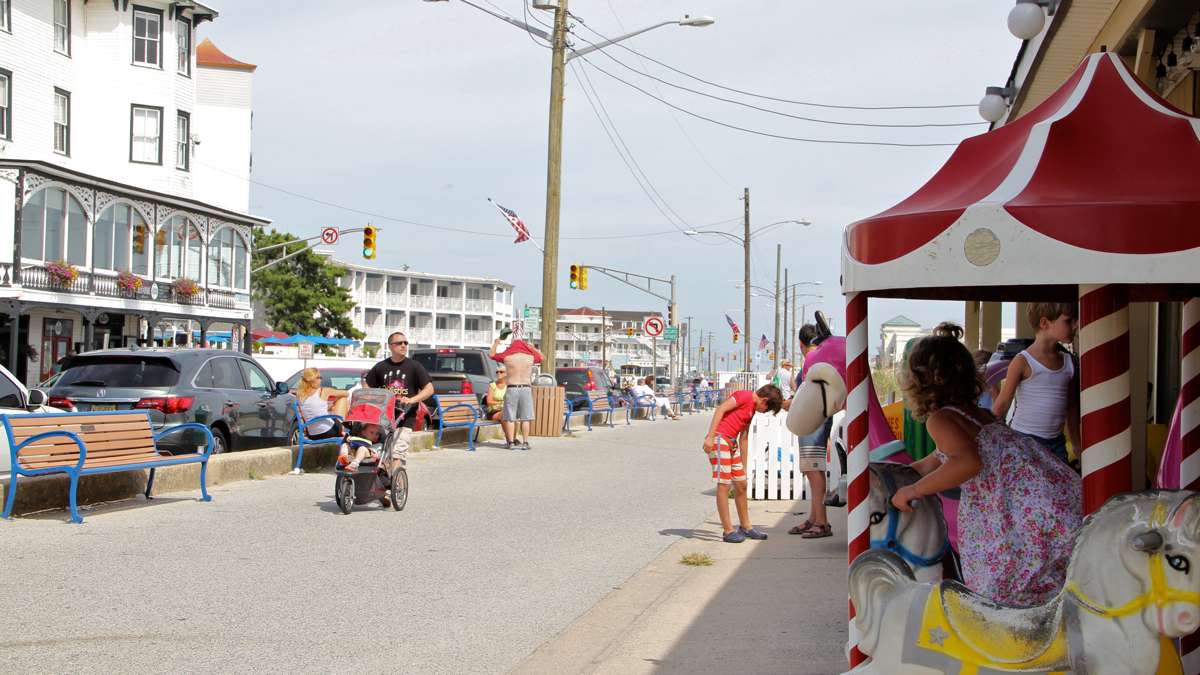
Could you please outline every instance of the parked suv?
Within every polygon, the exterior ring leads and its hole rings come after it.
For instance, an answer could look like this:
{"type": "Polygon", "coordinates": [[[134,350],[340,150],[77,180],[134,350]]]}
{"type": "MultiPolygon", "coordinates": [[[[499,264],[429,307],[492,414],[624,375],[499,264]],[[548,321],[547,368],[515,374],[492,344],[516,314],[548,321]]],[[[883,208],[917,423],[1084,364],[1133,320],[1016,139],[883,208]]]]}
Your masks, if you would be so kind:
{"type": "MultiPolygon", "coordinates": [[[[211,427],[215,445],[213,453],[289,444],[295,424],[292,404],[295,400],[283,382],[276,383],[258,363],[248,356],[229,350],[154,348],[150,349],[113,349],[90,352],[75,356],[66,361],[61,376],[47,393],[50,405],[67,410],[85,412],[145,409],[156,432],[179,424],[194,422],[211,427]]],[[[168,436],[159,447],[165,450],[191,452],[205,443],[203,434],[192,430],[168,436]]]]}
{"type": "Polygon", "coordinates": [[[436,394],[474,394],[481,401],[487,393],[488,386],[496,380],[497,363],[489,355],[489,350],[479,349],[465,349],[441,348],[439,349],[416,349],[411,351],[409,356],[422,365],[430,375],[436,394]]]}
{"type": "MultiPolygon", "coordinates": [[[[622,397],[623,391],[612,383],[602,368],[596,367],[570,367],[555,369],[555,376],[559,385],[564,387],[565,397],[569,400],[582,397],[586,393],[597,391],[607,391],[618,400],[622,397]]],[[[572,403],[572,409],[587,406],[583,402],[572,403]]]]}

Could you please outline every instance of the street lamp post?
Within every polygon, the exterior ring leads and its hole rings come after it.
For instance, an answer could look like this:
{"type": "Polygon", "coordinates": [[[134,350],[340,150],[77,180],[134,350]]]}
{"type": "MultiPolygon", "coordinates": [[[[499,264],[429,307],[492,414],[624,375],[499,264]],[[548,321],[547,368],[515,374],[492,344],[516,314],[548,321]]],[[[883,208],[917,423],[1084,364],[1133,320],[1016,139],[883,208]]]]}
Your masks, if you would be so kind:
{"type": "MultiPolygon", "coordinates": [[[[545,356],[543,371],[552,375],[556,365],[557,271],[561,197],[561,178],[563,97],[565,63],[571,58],[583,55],[659,27],[674,25],[692,27],[705,27],[713,24],[715,19],[705,16],[693,17],[686,15],[680,20],[666,21],[573,51],[567,40],[568,0],[558,0],[557,4],[534,4],[534,8],[555,11],[551,35],[524,22],[491,10],[467,0],[458,0],[463,3],[549,41],[552,52],[549,115],[546,202],[541,321],[543,326],[550,326],[550,330],[543,329],[541,333],[541,350],[545,356]]],[[[449,0],[424,0],[428,2],[446,2],[449,0]]]]}

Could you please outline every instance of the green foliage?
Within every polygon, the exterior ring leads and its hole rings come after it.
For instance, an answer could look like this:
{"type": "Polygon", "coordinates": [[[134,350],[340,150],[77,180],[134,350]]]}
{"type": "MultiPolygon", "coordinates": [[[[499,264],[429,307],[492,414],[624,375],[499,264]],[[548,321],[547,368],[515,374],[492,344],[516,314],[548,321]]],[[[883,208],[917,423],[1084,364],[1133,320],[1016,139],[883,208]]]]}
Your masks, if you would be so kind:
{"type": "MultiPolygon", "coordinates": [[[[252,275],[252,296],[263,304],[266,322],[272,329],[290,334],[296,333],[355,339],[360,339],[365,335],[353,327],[351,314],[354,304],[347,289],[338,285],[336,280],[347,271],[309,250],[252,275]]],[[[255,268],[303,248],[306,244],[302,242],[259,253],[257,249],[295,240],[293,235],[255,228],[253,264],[255,268]]]]}
{"type": "Polygon", "coordinates": [[[686,566],[701,567],[711,566],[714,561],[710,556],[704,553],[694,552],[681,556],[680,563],[686,566]]]}
{"type": "Polygon", "coordinates": [[[881,405],[887,405],[893,400],[899,401],[904,399],[898,380],[898,371],[891,368],[883,368],[881,369],[872,369],[871,376],[881,405]],[[892,395],[894,391],[894,399],[892,395]]]}
{"type": "Polygon", "coordinates": [[[363,346],[363,351],[364,355],[368,358],[376,358],[379,351],[379,345],[369,344],[363,346]]]}

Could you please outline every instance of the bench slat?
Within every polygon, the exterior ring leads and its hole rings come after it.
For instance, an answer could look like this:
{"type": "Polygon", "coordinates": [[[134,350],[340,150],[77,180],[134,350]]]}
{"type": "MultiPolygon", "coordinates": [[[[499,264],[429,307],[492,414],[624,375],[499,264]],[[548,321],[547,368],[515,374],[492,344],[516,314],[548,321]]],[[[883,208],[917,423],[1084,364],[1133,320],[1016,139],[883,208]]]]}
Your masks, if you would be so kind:
{"type": "MultiPolygon", "coordinates": [[[[74,433],[82,438],[86,436],[101,437],[116,433],[135,432],[150,432],[149,424],[144,422],[140,425],[125,424],[106,426],[89,426],[86,432],[81,425],[48,426],[38,427],[31,427],[19,430],[13,428],[13,438],[18,444],[36,435],[52,431],[66,431],[74,433]]],[[[57,437],[53,439],[46,439],[47,443],[52,442],[59,443],[63,442],[70,443],[69,439],[65,437],[57,437]]]]}
{"type": "Polygon", "coordinates": [[[126,412],[102,415],[54,414],[41,415],[26,417],[9,417],[9,423],[14,429],[26,427],[51,426],[56,428],[63,427],[77,426],[81,424],[100,424],[136,422],[147,423],[148,418],[144,412],[126,412]]]}
{"type": "MultiPolygon", "coordinates": [[[[125,441],[141,441],[152,442],[152,434],[148,428],[138,431],[131,431],[116,433],[88,432],[76,434],[86,444],[125,441]]],[[[58,446],[76,448],[74,439],[64,436],[52,436],[34,441],[26,447],[44,447],[48,448],[58,446]]]]}
{"type": "MultiPolygon", "coordinates": [[[[95,457],[88,455],[84,465],[85,469],[91,467],[141,463],[165,458],[156,452],[152,453],[140,452],[132,452],[128,454],[124,454],[95,457]]],[[[45,461],[38,459],[31,461],[21,460],[21,467],[28,469],[37,469],[67,466],[72,466],[78,462],[78,455],[74,457],[63,457],[45,461]]]]}
{"type": "MultiPolygon", "coordinates": [[[[116,453],[121,453],[134,451],[149,452],[156,452],[154,444],[146,439],[136,441],[120,441],[102,444],[85,444],[87,458],[99,457],[116,453]]],[[[24,461],[35,457],[46,458],[57,458],[67,456],[77,457],[79,453],[76,445],[69,448],[63,447],[58,447],[51,451],[38,448],[24,448],[18,453],[18,457],[24,461]]]]}

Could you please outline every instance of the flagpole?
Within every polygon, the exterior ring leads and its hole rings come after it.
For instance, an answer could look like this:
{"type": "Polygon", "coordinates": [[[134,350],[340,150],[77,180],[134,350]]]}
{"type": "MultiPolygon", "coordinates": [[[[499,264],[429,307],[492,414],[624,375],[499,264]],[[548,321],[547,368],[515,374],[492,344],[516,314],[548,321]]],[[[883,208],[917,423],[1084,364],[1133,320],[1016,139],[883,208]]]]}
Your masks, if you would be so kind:
{"type": "MultiPolygon", "coordinates": [[[[545,256],[545,251],[543,247],[539,244],[536,238],[532,236],[528,237],[528,241],[532,242],[535,247],[545,256]]],[[[500,209],[500,205],[497,204],[492,198],[488,197],[487,200],[499,209],[500,209]]],[[[527,231],[529,226],[526,226],[527,231]]],[[[507,215],[505,213],[506,217],[507,219],[507,215]]]]}

